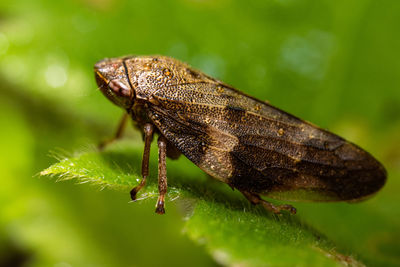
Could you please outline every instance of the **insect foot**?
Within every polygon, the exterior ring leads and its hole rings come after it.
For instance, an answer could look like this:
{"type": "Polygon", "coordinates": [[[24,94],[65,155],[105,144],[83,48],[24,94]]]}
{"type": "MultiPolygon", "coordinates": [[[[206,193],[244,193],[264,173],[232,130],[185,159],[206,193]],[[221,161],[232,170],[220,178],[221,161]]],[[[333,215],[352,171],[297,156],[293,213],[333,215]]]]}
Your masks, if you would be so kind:
{"type": "Polygon", "coordinates": [[[158,214],[165,214],[164,202],[165,201],[161,199],[161,198],[160,196],[157,202],[156,207],[155,213],[156,212],[158,214]]]}
{"type": "Polygon", "coordinates": [[[266,209],[276,214],[281,214],[281,211],[284,210],[288,211],[292,214],[296,214],[296,208],[295,208],[292,206],[287,204],[281,205],[276,206],[271,203],[264,200],[261,200],[260,204],[266,209]]]}
{"type": "Polygon", "coordinates": [[[143,187],[139,185],[139,186],[134,187],[130,192],[131,199],[134,201],[136,200],[136,196],[138,192],[138,191],[143,187]]]}
{"type": "Polygon", "coordinates": [[[288,211],[292,214],[296,214],[296,209],[292,206],[287,204],[281,205],[276,206],[269,202],[265,200],[264,200],[257,194],[246,191],[241,191],[242,194],[254,205],[258,205],[258,204],[262,205],[265,209],[276,214],[281,214],[281,211],[284,210],[288,211]]]}

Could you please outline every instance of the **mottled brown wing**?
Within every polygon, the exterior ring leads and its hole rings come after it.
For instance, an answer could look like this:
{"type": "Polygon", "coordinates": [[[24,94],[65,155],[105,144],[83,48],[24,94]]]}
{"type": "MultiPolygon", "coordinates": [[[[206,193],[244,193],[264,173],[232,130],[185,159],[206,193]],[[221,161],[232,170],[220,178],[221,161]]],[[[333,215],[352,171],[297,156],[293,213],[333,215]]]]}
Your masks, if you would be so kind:
{"type": "Polygon", "coordinates": [[[170,142],[190,160],[207,173],[216,178],[227,183],[232,176],[233,172],[233,167],[229,159],[232,158],[231,151],[237,141],[234,136],[227,135],[219,131],[211,132],[211,129],[207,128],[203,124],[188,120],[182,117],[173,111],[164,109],[154,105],[150,110],[149,116],[160,131],[170,142]]]}
{"type": "Polygon", "coordinates": [[[239,189],[286,199],[305,199],[319,201],[360,199],[375,192],[385,183],[386,173],[381,164],[365,151],[337,136],[301,120],[289,114],[218,82],[210,83],[185,84],[163,88],[153,96],[160,104],[149,108],[150,116],[163,135],[179,149],[184,155],[209,174],[239,189]]]}

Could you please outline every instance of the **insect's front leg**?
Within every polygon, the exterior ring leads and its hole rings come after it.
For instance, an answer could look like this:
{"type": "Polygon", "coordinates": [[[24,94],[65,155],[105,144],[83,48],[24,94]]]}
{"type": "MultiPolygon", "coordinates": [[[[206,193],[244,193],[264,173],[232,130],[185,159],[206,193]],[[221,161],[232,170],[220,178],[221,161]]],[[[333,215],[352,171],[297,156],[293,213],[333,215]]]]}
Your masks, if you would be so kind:
{"type": "Polygon", "coordinates": [[[155,212],[159,214],[164,214],[165,212],[164,205],[165,199],[165,195],[167,191],[167,186],[166,165],[167,145],[167,141],[164,136],[160,135],[158,139],[159,158],[158,167],[158,182],[159,196],[157,201],[156,208],[155,212]]]}
{"type": "Polygon", "coordinates": [[[127,122],[128,117],[128,113],[124,113],[124,114],[121,119],[116,132],[112,138],[104,141],[99,144],[98,146],[99,150],[103,150],[106,146],[117,140],[121,138],[127,122]]]}
{"type": "Polygon", "coordinates": [[[292,206],[287,204],[281,205],[276,206],[269,202],[265,200],[264,200],[257,194],[246,191],[241,191],[241,192],[251,203],[255,205],[260,204],[266,209],[276,214],[280,214],[282,210],[286,210],[293,214],[296,214],[296,209],[292,206]]]}
{"type": "Polygon", "coordinates": [[[136,196],[139,191],[143,188],[146,183],[146,180],[149,174],[149,159],[151,143],[153,138],[154,128],[153,124],[147,123],[146,123],[143,128],[145,145],[144,146],[144,151],[142,161],[142,179],[139,185],[133,188],[130,192],[131,198],[132,200],[136,200],[136,196]]]}

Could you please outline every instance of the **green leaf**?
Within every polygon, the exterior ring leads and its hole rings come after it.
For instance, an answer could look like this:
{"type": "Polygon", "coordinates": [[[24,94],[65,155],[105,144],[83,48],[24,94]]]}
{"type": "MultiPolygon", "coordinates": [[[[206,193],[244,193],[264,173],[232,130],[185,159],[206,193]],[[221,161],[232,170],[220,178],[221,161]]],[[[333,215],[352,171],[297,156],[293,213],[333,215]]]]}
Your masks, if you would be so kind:
{"type": "MultiPolygon", "coordinates": [[[[348,255],[343,255],[334,243],[329,241],[325,236],[308,225],[298,216],[284,214],[279,216],[271,214],[260,207],[252,206],[238,193],[233,191],[227,186],[212,179],[204,174],[193,164],[183,157],[178,161],[168,161],[168,176],[167,213],[168,206],[176,203],[184,209],[186,222],[184,232],[192,239],[205,246],[217,262],[226,265],[263,266],[267,265],[278,266],[308,266],[312,265],[337,266],[349,264],[358,266],[363,264],[348,255]]],[[[128,194],[129,190],[140,182],[140,174],[141,158],[143,147],[141,143],[134,144],[123,141],[109,147],[100,153],[94,149],[69,156],[62,156],[58,154],[59,162],[41,172],[41,176],[56,176],[59,181],[74,179],[77,183],[89,183],[104,188],[123,190],[128,194]]],[[[138,196],[138,201],[149,199],[155,202],[158,195],[157,182],[157,167],[156,157],[152,157],[151,172],[148,183],[138,196]]],[[[154,145],[151,154],[157,154],[154,145]]]]}

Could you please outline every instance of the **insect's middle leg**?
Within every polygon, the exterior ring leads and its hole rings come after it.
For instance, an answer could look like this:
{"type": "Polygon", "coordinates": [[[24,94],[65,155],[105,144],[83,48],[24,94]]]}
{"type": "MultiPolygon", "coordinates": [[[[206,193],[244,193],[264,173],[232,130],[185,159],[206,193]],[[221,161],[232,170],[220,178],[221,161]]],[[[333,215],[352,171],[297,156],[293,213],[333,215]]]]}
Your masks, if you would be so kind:
{"type": "Polygon", "coordinates": [[[167,191],[167,186],[166,165],[167,145],[167,141],[164,136],[160,135],[158,139],[159,158],[158,167],[158,182],[159,196],[156,204],[156,208],[155,212],[159,214],[164,214],[165,212],[164,205],[165,199],[165,195],[167,191]]]}
{"type": "Polygon", "coordinates": [[[121,138],[124,130],[125,129],[128,118],[128,113],[124,113],[124,114],[121,119],[119,124],[117,130],[112,138],[104,141],[99,144],[98,146],[99,150],[103,150],[106,146],[121,138]]]}
{"type": "Polygon", "coordinates": [[[281,205],[276,206],[269,202],[263,199],[257,194],[246,191],[241,191],[241,192],[251,203],[255,205],[260,204],[266,209],[276,214],[280,214],[282,210],[286,210],[293,214],[296,214],[296,209],[292,206],[287,204],[281,205]]]}
{"type": "Polygon", "coordinates": [[[146,183],[146,180],[149,174],[149,159],[151,143],[153,138],[154,128],[153,124],[148,123],[146,124],[145,124],[143,129],[144,133],[144,140],[145,144],[144,147],[144,151],[142,161],[142,179],[139,185],[133,188],[130,192],[131,198],[132,200],[136,200],[136,196],[139,191],[143,188],[146,183]]]}

